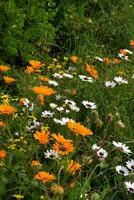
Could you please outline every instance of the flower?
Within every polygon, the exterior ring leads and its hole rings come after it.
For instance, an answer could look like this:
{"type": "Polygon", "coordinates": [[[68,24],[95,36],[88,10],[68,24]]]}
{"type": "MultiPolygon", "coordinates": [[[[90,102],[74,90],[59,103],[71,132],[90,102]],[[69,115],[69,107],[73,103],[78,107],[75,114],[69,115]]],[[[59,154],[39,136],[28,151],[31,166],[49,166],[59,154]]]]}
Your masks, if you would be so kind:
{"type": "Polygon", "coordinates": [[[78,61],[78,57],[74,55],[70,57],[70,60],[75,63],[79,62],[78,61]]]}
{"type": "Polygon", "coordinates": [[[120,142],[117,142],[113,141],[112,144],[124,153],[128,154],[131,153],[132,153],[130,149],[128,148],[130,147],[128,147],[124,144],[120,142]]]}
{"type": "Polygon", "coordinates": [[[10,84],[16,81],[14,78],[6,76],[3,76],[3,78],[6,84],[10,84]]]}
{"type": "Polygon", "coordinates": [[[15,108],[12,106],[4,104],[1,104],[0,107],[0,114],[1,114],[5,115],[3,114],[8,115],[15,113],[17,111],[16,108],[15,108]]]}
{"type": "Polygon", "coordinates": [[[63,75],[58,73],[54,73],[53,76],[53,77],[61,79],[62,77],[63,79],[63,75]]]}
{"type": "Polygon", "coordinates": [[[103,62],[103,59],[100,57],[96,56],[95,59],[101,62],[103,62]]]}
{"type": "Polygon", "coordinates": [[[54,118],[53,119],[54,122],[63,126],[64,125],[68,124],[66,123],[71,119],[63,117],[61,120],[54,118]]]}
{"type": "Polygon", "coordinates": [[[84,136],[93,135],[93,132],[89,129],[88,129],[79,123],[77,123],[73,120],[70,120],[67,124],[68,128],[76,134],[77,136],[80,135],[84,136]]]}
{"type": "Polygon", "coordinates": [[[52,137],[56,140],[56,142],[53,146],[53,150],[57,151],[57,152],[63,156],[67,155],[75,150],[74,149],[72,142],[74,141],[67,139],[65,139],[62,135],[58,134],[59,135],[53,134],[52,133],[52,137]]]}
{"type": "Polygon", "coordinates": [[[83,75],[79,75],[79,78],[83,81],[92,83],[93,82],[93,78],[91,77],[90,77],[83,75]]]}
{"type": "Polygon", "coordinates": [[[132,160],[126,162],[126,166],[131,170],[134,171],[134,160],[130,159],[132,160]]]}
{"type": "Polygon", "coordinates": [[[130,40],[130,43],[129,43],[132,48],[134,48],[134,40],[130,40]]]}
{"type": "Polygon", "coordinates": [[[50,103],[49,106],[53,109],[55,109],[57,106],[58,105],[54,103],[50,103]]]}
{"type": "Polygon", "coordinates": [[[107,58],[103,58],[103,62],[106,64],[111,64],[112,63],[111,59],[107,58]]]}
{"type": "Polygon", "coordinates": [[[120,85],[121,84],[128,84],[128,82],[125,78],[124,80],[121,76],[117,77],[114,77],[114,81],[120,85]]]}
{"type": "Polygon", "coordinates": [[[29,63],[34,69],[38,69],[44,65],[44,64],[39,61],[35,60],[30,60],[29,63]]]}
{"type": "Polygon", "coordinates": [[[60,158],[59,157],[59,155],[57,151],[50,149],[51,150],[46,150],[48,151],[44,152],[45,158],[54,159],[60,158]]]}
{"type": "Polygon", "coordinates": [[[84,100],[83,102],[82,100],[82,103],[86,108],[95,109],[97,108],[97,105],[95,103],[84,100]]]}
{"type": "Polygon", "coordinates": [[[96,145],[98,144],[93,144],[92,149],[96,151],[100,149],[102,147],[98,146],[96,145]]]}
{"type": "Polygon", "coordinates": [[[47,173],[48,172],[43,171],[39,171],[39,173],[35,175],[34,174],[34,179],[36,179],[42,182],[43,183],[51,182],[52,181],[56,179],[55,175],[47,173]]]}
{"type": "Polygon", "coordinates": [[[11,196],[14,197],[18,199],[24,199],[24,196],[19,194],[15,194],[11,196]]]}
{"type": "Polygon", "coordinates": [[[2,149],[1,151],[0,149],[0,158],[3,159],[6,157],[7,153],[6,151],[2,149]]]}
{"type": "Polygon", "coordinates": [[[105,159],[108,155],[107,151],[102,148],[99,148],[96,153],[97,153],[97,155],[100,159],[101,160],[105,160],[105,159]]]}
{"type": "Polygon", "coordinates": [[[44,76],[39,76],[39,80],[45,82],[49,81],[49,78],[48,78],[44,76]]]}
{"type": "Polygon", "coordinates": [[[110,88],[114,88],[116,85],[117,84],[113,81],[106,81],[105,84],[106,87],[110,88]]]}
{"type": "Polygon", "coordinates": [[[64,192],[64,188],[61,186],[57,184],[55,184],[51,186],[51,190],[55,193],[63,194],[64,192]]]}
{"type": "Polygon", "coordinates": [[[66,99],[65,101],[65,105],[66,104],[70,106],[76,106],[76,103],[74,101],[66,99]]]}
{"type": "Polygon", "coordinates": [[[119,121],[118,120],[116,124],[117,126],[117,127],[121,128],[125,128],[125,127],[124,123],[120,120],[119,121]]]}
{"type": "Polygon", "coordinates": [[[55,112],[48,111],[46,110],[42,112],[41,117],[48,118],[49,118],[53,117],[54,113],[55,112]]]}
{"type": "Polygon", "coordinates": [[[126,180],[125,185],[126,188],[129,192],[134,193],[134,182],[132,183],[129,181],[128,183],[126,180]]]}
{"type": "Polygon", "coordinates": [[[113,64],[114,62],[114,64],[118,64],[122,61],[117,58],[114,58],[113,64]]]}
{"type": "Polygon", "coordinates": [[[86,69],[89,74],[96,80],[98,80],[99,79],[97,70],[93,67],[95,66],[91,66],[87,64],[86,65],[86,69]]]}
{"type": "Polygon", "coordinates": [[[58,82],[57,82],[53,80],[48,80],[48,82],[50,85],[57,86],[59,85],[58,82]]]}
{"type": "Polygon", "coordinates": [[[10,70],[10,67],[6,66],[0,65],[0,72],[5,72],[10,70]]]}
{"type": "Polygon", "coordinates": [[[56,93],[55,92],[53,89],[46,86],[34,86],[36,87],[32,88],[32,92],[33,91],[37,94],[41,94],[45,96],[48,96],[56,93]]]}
{"type": "Polygon", "coordinates": [[[35,120],[34,121],[29,123],[28,130],[28,131],[32,131],[37,130],[43,125],[41,123],[35,120]]]}
{"type": "Polygon", "coordinates": [[[128,176],[129,174],[129,172],[127,168],[123,166],[119,165],[117,166],[116,167],[116,171],[120,174],[122,174],[124,176],[128,176]]]}
{"type": "Polygon", "coordinates": [[[73,75],[67,73],[63,73],[63,76],[69,79],[72,79],[73,77],[73,75]]]}
{"type": "Polygon", "coordinates": [[[75,174],[79,172],[81,168],[81,165],[79,163],[72,160],[70,160],[70,161],[67,168],[67,172],[69,172],[69,173],[74,175],[75,174]]]}
{"type": "Polygon", "coordinates": [[[41,166],[42,165],[39,160],[32,160],[32,164],[30,165],[35,166],[41,166]]]}
{"type": "Polygon", "coordinates": [[[30,74],[36,72],[36,68],[35,70],[32,66],[27,66],[27,67],[24,72],[28,74],[30,74]]]}
{"type": "Polygon", "coordinates": [[[49,132],[47,132],[44,130],[40,131],[42,132],[37,131],[35,132],[34,137],[36,140],[39,140],[40,144],[44,144],[48,143],[49,139],[49,132]]]}

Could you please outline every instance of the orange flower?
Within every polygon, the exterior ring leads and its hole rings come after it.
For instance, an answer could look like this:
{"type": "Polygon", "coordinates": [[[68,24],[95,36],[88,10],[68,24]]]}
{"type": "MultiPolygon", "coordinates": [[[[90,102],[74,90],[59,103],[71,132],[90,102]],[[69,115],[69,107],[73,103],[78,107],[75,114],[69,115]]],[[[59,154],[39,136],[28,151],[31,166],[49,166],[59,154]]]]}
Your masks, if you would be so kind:
{"type": "Polygon", "coordinates": [[[22,98],[19,100],[19,104],[23,106],[23,104],[24,106],[27,100],[26,98],[22,98]]]}
{"type": "Polygon", "coordinates": [[[78,57],[76,56],[71,56],[70,59],[72,62],[77,63],[78,61],[78,57]]]}
{"type": "Polygon", "coordinates": [[[113,61],[111,59],[107,58],[103,58],[103,62],[106,64],[109,64],[113,61]]]}
{"type": "Polygon", "coordinates": [[[81,165],[79,163],[72,160],[71,160],[67,168],[67,172],[68,172],[74,175],[76,173],[80,171],[81,167],[81,165]]]}
{"type": "Polygon", "coordinates": [[[120,55],[121,54],[124,56],[126,56],[127,53],[125,49],[120,49],[119,53],[120,51],[120,55]]]}
{"type": "Polygon", "coordinates": [[[61,135],[59,133],[58,135],[54,134],[52,134],[52,136],[56,141],[56,142],[53,146],[53,150],[58,151],[58,153],[62,155],[63,156],[67,155],[72,152],[74,151],[74,147],[72,143],[74,141],[66,139],[61,135]]]}
{"type": "Polygon", "coordinates": [[[2,121],[0,121],[0,127],[5,126],[5,123],[2,121]]]}
{"type": "Polygon", "coordinates": [[[30,165],[35,166],[40,166],[43,165],[39,162],[41,161],[36,160],[32,160],[32,164],[30,165]]]}
{"type": "Polygon", "coordinates": [[[67,124],[68,128],[74,132],[77,136],[80,135],[84,136],[93,135],[93,132],[89,129],[88,129],[79,123],[77,123],[74,121],[70,120],[67,124]]]}
{"type": "Polygon", "coordinates": [[[130,40],[130,43],[129,43],[132,48],[134,48],[134,40],[130,40]]]}
{"type": "Polygon", "coordinates": [[[64,188],[61,186],[57,184],[53,184],[55,185],[52,185],[51,189],[54,193],[58,193],[63,194],[64,192],[64,188]]]}
{"type": "Polygon", "coordinates": [[[39,80],[44,81],[42,82],[46,82],[50,79],[44,76],[39,76],[39,80]]]}
{"type": "Polygon", "coordinates": [[[34,69],[38,69],[44,65],[44,64],[39,61],[35,60],[30,60],[29,63],[34,69]]]}
{"type": "Polygon", "coordinates": [[[42,132],[37,131],[35,132],[34,137],[34,138],[40,142],[40,144],[44,144],[48,143],[49,139],[49,133],[51,132],[47,132],[44,130],[40,131],[42,132]]]}
{"type": "Polygon", "coordinates": [[[14,78],[6,76],[3,77],[3,78],[6,84],[10,84],[16,81],[14,78]]]}
{"type": "Polygon", "coordinates": [[[114,58],[114,64],[118,64],[122,61],[118,59],[119,58],[114,58]]]}
{"type": "Polygon", "coordinates": [[[32,89],[35,93],[40,95],[41,94],[45,96],[49,96],[53,94],[55,94],[56,90],[55,92],[53,89],[46,86],[36,86],[33,88],[32,89]]]}
{"type": "Polygon", "coordinates": [[[36,72],[36,68],[35,70],[32,66],[27,66],[27,67],[24,72],[30,74],[36,72]]]}
{"type": "Polygon", "coordinates": [[[0,65],[0,72],[5,72],[10,70],[10,67],[6,66],[0,65]]]}
{"type": "Polygon", "coordinates": [[[67,143],[57,143],[53,144],[53,150],[57,151],[60,155],[64,156],[69,154],[70,153],[74,151],[74,147],[73,146],[70,142],[65,142],[67,143]]]}
{"type": "Polygon", "coordinates": [[[16,108],[13,107],[13,106],[1,104],[0,107],[0,114],[5,114],[9,115],[15,113],[17,111],[16,108]]]}
{"type": "Polygon", "coordinates": [[[5,150],[0,150],[0,158],[2,158],[2,159],[6,157],[7,153],[5,150]]]}
{"type": "Polygon", "coordinates": [[[34,179],[36,179],[44,183],[46,183],[54,180],[57,178],[55,176],[44,171],[39,171],[39,173],[34,176],[34,179]]]}
{"type": "Polygon", "coordinates": [[[98,80],[99,79],[97,70],[93,67],[95,66],[91,66],[87,64],[86,65],[86,69],[89,74],[93,77],[94,77],[95,80],[98,80]]]}
{"type": "Polygon", "coordinates": [[[52,136],[56,141],[57,142],[59,143],[72,142],[72,140],[66,139],[65,139],[63,135],[59,134],[58,135],[54,134],[52,134],[52,136]]]}

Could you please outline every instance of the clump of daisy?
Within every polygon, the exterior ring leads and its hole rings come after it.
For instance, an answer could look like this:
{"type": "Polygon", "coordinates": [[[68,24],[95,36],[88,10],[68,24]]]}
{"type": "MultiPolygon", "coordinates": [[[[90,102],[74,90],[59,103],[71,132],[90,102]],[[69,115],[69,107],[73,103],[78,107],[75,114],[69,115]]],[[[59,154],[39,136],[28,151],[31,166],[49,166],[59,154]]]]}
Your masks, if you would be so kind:
{"type": "Polygon", "coordinates": [[[54,113],[55,112],[48,111],[46,110],[41,113],[41,117],[45,118],[49,118],[53,117],[54,113]]]}

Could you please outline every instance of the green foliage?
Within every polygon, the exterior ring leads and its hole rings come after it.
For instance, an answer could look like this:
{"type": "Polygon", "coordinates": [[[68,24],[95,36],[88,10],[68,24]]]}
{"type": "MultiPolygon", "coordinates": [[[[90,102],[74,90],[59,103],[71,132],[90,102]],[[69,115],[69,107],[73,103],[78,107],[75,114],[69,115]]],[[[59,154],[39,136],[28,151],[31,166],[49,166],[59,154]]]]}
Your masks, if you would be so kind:
{"type": "Polygon", "coordinates": [[[8,62],[13,63],[19,61],[17,64],[21,64],[20,61],[24,60],[25,61],[29,60],[32,57],[36,58],[37,57],[47,57],[49,50],[50,44],[54,42],[55,34],[56,29],[53,27],[49,21],[54,17],[55,11],[50,9],[47,5],[47,1],[31,1],[23,0],[25,1],[17,0],[10,0],[8,1],[1,1],[0,6],[0,18],[2,19],[0,23],[1,35],[1,39],[0,43],[1,49],[1,57],[0,59],[8,62]]]}

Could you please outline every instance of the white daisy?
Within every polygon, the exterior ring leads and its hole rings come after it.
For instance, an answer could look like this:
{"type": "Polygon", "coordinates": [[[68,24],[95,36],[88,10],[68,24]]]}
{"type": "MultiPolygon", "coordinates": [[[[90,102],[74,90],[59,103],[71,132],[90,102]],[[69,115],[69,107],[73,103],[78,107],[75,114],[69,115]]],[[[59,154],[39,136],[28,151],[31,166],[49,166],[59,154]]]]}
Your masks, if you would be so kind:
{"type": "Polygon", "coordinates": [[[72,79],[73,77],[73,75],[67,73],[63,73],[63,76],[67,78],[72,79]]]}
{"type": "Polygon", "coordinates": [[[58,82],[57,82],[53,80],[49,80],[48,82],[50,85],[57,86],[59,85],[58,82]]]}
{"type": "Polygon", "coordinates": [[[110,88],[114,88],[116,85],[117,84],[113,81],[106,81],[105,84],[106,87],[110,88]]]}
{"type": "Polygon", "coordinates": [[[129,181],[128,183],[126,180],[125,185],[126,188],[129,192],[134,193],[134,182],[132,183],[129,181]]]}
{"type": "Polygon", "coordinates": [[[55,108],[60,112],[61,112],[65,109],[61,106],[55,108]]]}
{"type": "Polygon", "coordinates": [[[128,154],[131,153],[132,153],[128,146],[127,146],[124,144],[120,142],[117,142],[113,141],[112,144],[124,153],[128,154]]]}
{"type": "Polygon", "coordinates": [[[70,109],[76,112],[79,112],[80,108],[75,105],[70,105],[70,109]]]}
{"type": "Polygon", "coordinates": [[[95,59],[101,62],[103,62],[103,59],[97,56],[96,55],[95,59]]]}
{"type": "Polygon", "coordinates": [[[108,155],[107,151],[102,148],[98,149],[96,153],[97,153],[97,155],[100,159],[101,160],[105,160],[105,159],[108,155]]]}
{"type": "Polygon", "coordinates": [[[127,168],[123,166],[119,165],[117,166],[116,167],[116,171],[120,174],[122,174],[124,176],[128,176],[129,174],[129,172],[127,168]]]}
{"type": "Polygon", "coordinates": [[[134,171],[134,160],[130,159],[132,160],[126,162],[126,166],[131,170],[134,171]]]}
{"type": "Polygon", "coordinates": [[[114,81],[120,85],[121,84],[128,84],[128,82],[125,78],[124,80],[121,76],[117,77],[114,77],[114,81]]]}
{"type": "Polygon", "coordinates": [[[79,78],[83,81],[92,83],[94,81],[92,77],[90,77],[83,75],[79,75],[79,78]]]}
{"type": "Polygon", "coordinates": [[[74,67],[69,67],[68,70],[71,71],[75,71],[77,69],[74,67]]]}
{"type": "Polygon", "coordinates": [[[92,149],[96,151],[100,149],[102,147],[98,146],[96,145],[98,144],[93,144],[92,149]]]}
{"type": "Polygon", "coordinates": [[[54,73],[53,76],[53,77],[61,79],[62,77],[63,79],[63,75],[58,73],[54,73]]]}
{"type": "Polygon", "coordinates": [[[88,100],[84,100],[83,102],[82,100],[82,103],[86,108],[95,109],[97,108],[97,105],[95,103],[87,101],[88,100]]]}
{"type": "Polygon", "coordinates": [[[66,123],[71,119],[67,118],[62,118],[61,120],[54,118],[53,119],[54,122],[63,126],[67,124],[66,123]]]}
{"type": "Polygon", "coordinates": [[[65,101],[65,105],[66,104],[70,106],[71,105],[72,106],[76,106],[76,103],[74,101],[66,99],[65,101]]]}
{"type": "Polygon", "coordinates": [[[53,117],[54,113],[50,111],[45,110],[45,111],[42,112],[41,117],[48,118],[49,118],[53,117]]]}
{"type": "Polygon", "coordinates": [[[57,106],[58,105],[54,103],[50,103],[49,106],[53,109],[55,109],[57,106]]]}
{"type": "Polygon", "coordinates": [[[46,150],[48,151],[44,152],[45,158],[54,159],[59,158],[59,155],[57,151],[53,150],[49,149],[51,150],[46,150]]]}
{"type": "Polygon", "coordinates": [[[28,125],[27,129],[29,130],[27,131],[31,131],[38,130],[42,125],[43,124],[35,120],[33,122],[29,122],[28,125]]]}

